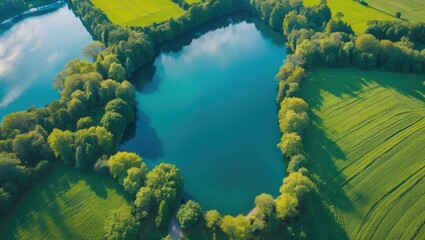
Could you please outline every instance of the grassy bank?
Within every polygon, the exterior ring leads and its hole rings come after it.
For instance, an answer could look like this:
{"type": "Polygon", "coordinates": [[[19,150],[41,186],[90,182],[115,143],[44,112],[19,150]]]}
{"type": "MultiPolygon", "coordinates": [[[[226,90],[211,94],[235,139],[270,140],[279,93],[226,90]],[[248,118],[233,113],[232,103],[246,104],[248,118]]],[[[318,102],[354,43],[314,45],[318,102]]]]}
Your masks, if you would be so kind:
{"type": "Polygon", "coordinates": [[[116,182],[112,177],[100,175],[93,172],[82,173],[72,168],[64,166],[59,166],[51,172],[43,179],[31,190],[20,199],[19,203],[15,205],[14,209],[7,215],[0,226],[1,238],[4,239],[100,239],[104,236],[103,227],[110,210],[122,207],[129,207],[130,200],[128,196],[116,182]]]}
{"type": "Polygon", "coordinates": [[[315,70],[305,81],[302,87],[302,95],[311,107],[311,117],[313,124],[305,139],[305,146],[312,163],[311,169],[320,191],[322,201],[311,201],[309,216],[304,216],[311,224],[314,236],[323,237],[340,236],[340,238],[361,239],[367,238],[378,239],[411,239],[425,235],[425,160],[425,92],[421,82],[425,80],[424,75],[403,74],[379,71],[368,71],[353,69],[329,69],[321,68],[315,70]],[[328,222],[327,226],[312,224],[315,222],[328,222]]]}

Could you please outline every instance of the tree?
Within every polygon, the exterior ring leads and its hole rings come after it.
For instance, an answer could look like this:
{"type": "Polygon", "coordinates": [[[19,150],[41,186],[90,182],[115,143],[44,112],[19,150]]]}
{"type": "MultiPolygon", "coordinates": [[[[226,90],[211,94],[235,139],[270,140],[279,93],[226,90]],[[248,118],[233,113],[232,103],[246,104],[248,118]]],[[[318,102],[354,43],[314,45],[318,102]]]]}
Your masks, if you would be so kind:
{"type": "Polygon", "coordinates": [[[222,219],[221,228],[225,234],[227,234],[231,240],[242,240],[251,239],[251,232],[250,223],[248,219],[247,219],[242,215],[238,215],[237,217],[233,217],[228,215],[229,216],[226,216],[222,219]]]}
{"type": "Polygon", "coordinates": [[[38,132],[34,130],[30,132],[22,134],[17,135],[12,142],[13,152],[15,152],[20,159],[27,163],[35,163],[44,158],[50,158],[50,150],[47,142],[43,135],[38,132]]]}
{"type": "Polygon", "coordinates": [[[395,14],[396,18],[400,18],[402,14],[400,13],[402,12],[398,12],[395,14]]]}
{"type": "Polygon", "coordinates": [[[120,114],[129,121],[131,122],[135,120],[135,116],[133,108],[130,104],[120,98],[115,98],[107,103],[105,110],[109,112],[115,112],[120,114]]]}
{"type": "Polygon", "coordinates": [[[133,62],[131,58],[129,57],[127,57],[125,64],[125,69],[127,76],[126,74],[127,79],[131,79],[130,78],[135,70],[135,67],[133,62]]]}
{"type": "Polygon", "coordinates": [[[135,167],[131,167],[131,168],[127,170],[127,176],[124,180],[123,182],[123,186],[125,190],[132,194],[134,194],[139,190],[142,185],[142,184],[146,177],[147,169],[146,164],[144,163],[143,162],[140,168],[135,167]]]}
{"type": "Polygon", "coordinates": [[[297,155],[293,156],[292,155],[290,162],[288,163],[287,172],[289,172],[289,173],[298,171],[298,170],[306,165],[307,161],[304,155],[300,154],[297,155]]]}
{"type": "Polygon", "coordinates": [[[147,175],[146,186],[152,189],[154,194],[154,198],[158,204],[164,201],[171,203],[176,206],[178,200],[181,196],[183,191],[184,180],[179,171],[174,165],[166,163],[162,163],[157,166],[151,171],[147,175]]]}
{"type": "Polygon", "coordinates": [[[309,192],[313,189],[315,188],[313,183],[310,179],[299,172],[292,172],[283,180],[283,184],[280,188],[280,193],[287,193],[293,195],[298,199],[299,199],[309,192]]]}
{"type": "Polygon", "coordinates": [[[140,211],[147,211],[150,209],[152,202],[154,199],[154,195],[151,188],[146,187],[141,187],[137,193],[136,198],[134,202],[135,207],[140,211]]]}
{"type": "Polygon", "coordinates": [[[108,77],[116,81],[121,82],[125,80],[126,78],[126,72],[122,65],[114,62],[114,63],[111,64],[109,69],[108,72],[108,77]]]}
{"type": "Polygon", "coordinates": [[[282,220],[284,220],[289,217],[295,217],[300,212],[295,208],[297,208],[299,204],[298,199],[294,196],[290,194],[286,193],[280,195],[277,199],[276,204],[276,209],[277,217],[281,219],[282,220]]]}
{"type": "Polygon", "coordinates": [[[190,200],[185,204],[183,204],[180,208],[177,213],[177,218],[179,222],[179,223],[183,229],[188,229],[192,228],[195,223],[199,220],[199,218],[202,214],[201,208],[200,204],[192,200],[190,200]]]}
{"type": "Polygon", "coordinates": [[[205,219],[207,228],[214,232],[219,228],[221,224],[222,218],[217,210],[211,210],[207,211],[204,217],[205,219]]]}
{"type": "Polygon", "coordinates": [[[263,193],[263,194],[260,195],[255,197],[255,205],[257,208],[256,216],[257,215],[264,216],[268,217],[269,216],[274,212],[275,208],[275,203],[273,198],[271,195],[263,193]]]}
{"type": "Polygon", "coordinates": [[[12,205],[13,201],[12,202],[12,197],[9,192],[6,191],[2,188],[0,188],[0,213],[3,213],[7,211],[12,205]]]}
{"type": "Polygon", "coordinates": [[[120,140],[127,126],[128,122],[121,114],[114,112],[107,111],[103,116],[100,122],[102,126],[104,126],[109,132],[113,133],[115,140],[118,141],[120,140]]]}
{"type": "Polygon", "coordinates": [[[289,33],[293,30],[297,30],[308,27],[307,26],[307,19],[306,17],[302,15],[298,15],[296,11],[291,11],[285,16],[283,24],[283,31],[285,35],[289,35],[289,33]]]}
{"type": "Polygon", "coordinates": [[[131,240],[136,239],[139,231],[140,225],[135,217],[130,214],[132,213],[122,208],[118,209],[110,212],[109,216],[106,222],[105,229],[106,233],[105,235],[105,239],[112,240],[131,240]]]}
{"type": "Polygon", "coordinates": [[[91,117],[83,117],[85,118],[80,118],[77,122],[76,130],[77,128],[77,130],[86,129],[94,125],[94,123],[91,117]]]}
{"type": "Polygon", "coordinates": [[[159,228],[164,227],[170,218],[170,209],[168,203],[165,201],[161,201],[160,206],[159,204],[158,214],[156,218],[155,219],[156,227],[159,228]]]}
{"type": "Polygon", "coordinates": [[[99,54],[105,49],[105,46],[99,41],[95,41],[91,42],[83,49],[82,54],[85,58],[92,62],[93,62],[97,59],[99,54]]]}
{"type": "Polygon", "coordinates": [[[68,131],[63,131],[58,129],[54,129],[52,133],[49,135],[48,140],[49,145],[53,152],[56,157],[60,157],[65,164],[73,164],[75,155],[74,150],[74,143],[73,145],[74,138],[73,133],[67,130],[68,131]]]}
{"type": "Polygon", "coordinates": [[[110,157],[108,164],[110,171],[114,178],[117,178],[119,183],[122,185],[124,180],[127,176],[127,171],[133,167],[140,168],[145,165],[144,164],[141,157],[134,153],[124,152],[119,152],[114,155],[110,157]]]}
{"type": "Polygon", "coordinates": [[[302,150],[303,146],[301,137],[296,133],[292,132],[293,133],[286,133],[282,135],[281,142],[277,146],[281,149],[282,153],[289,157],[302,153],[302,150]]]}

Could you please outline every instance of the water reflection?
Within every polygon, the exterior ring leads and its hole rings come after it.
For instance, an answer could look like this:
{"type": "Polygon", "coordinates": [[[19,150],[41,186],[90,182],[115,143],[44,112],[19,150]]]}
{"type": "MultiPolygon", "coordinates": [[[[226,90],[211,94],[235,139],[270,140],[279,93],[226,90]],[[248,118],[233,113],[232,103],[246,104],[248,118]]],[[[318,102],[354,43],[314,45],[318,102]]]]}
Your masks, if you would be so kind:
{"type": "Polygon", "coordinates": [[[82,48],[91,40],[91,36],[87,32],[81,22],[73,14],[68,8],[64,7],[54,12],[26,19],[16,24],[8,30],[0,33],[0,121],[7,113],[23,110],[33,105],[40,107],[50,102],[58,96],[57,92],[52,89],[52,84],[56,74],[62,70],[67,61],[80,56],[82,48]]]}

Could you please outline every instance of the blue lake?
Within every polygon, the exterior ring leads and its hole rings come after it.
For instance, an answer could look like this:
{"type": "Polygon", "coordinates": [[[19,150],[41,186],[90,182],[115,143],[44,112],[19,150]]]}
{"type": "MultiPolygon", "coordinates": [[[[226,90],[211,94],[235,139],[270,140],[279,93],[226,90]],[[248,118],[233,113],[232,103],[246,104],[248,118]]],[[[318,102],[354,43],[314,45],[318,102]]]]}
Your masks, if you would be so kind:
{"type": "Polygon", "coordinates": [[[80,20],[65,6],[53,12],[38,16],[28,18],[17,23],[11,28],[0,33],[0,121],[9,113],[24,110],[32,106],[41,107],[49,103],[53,100],[59,98],[58,92],[51,87],[56,75],[65,68],[65,64],[70,60],[81,56],[81,51],[92,39],[90,35],[86,30],[80,20]]]}
{"type": "Polygon", "coordinates": [[[248,213],[254,205],[254,197],[262,193],[269,193],[276,197],[285,173],[285,166],[282,155],[276,146],[280,138],[275,100],[277,92],[277,84],[274,77],[285,58],[285,49],[280,35],[264,27],[261,23],[250,20],[235,23],[201,34],[193,34],[198,37],[175,52],[162,52],[151,66],[147,66],[134,81],[143,85],[137,94],[139,118],[135,132],[135,137],[121,146],[121,151],[130,151],[139,153],[151,168],[163,161],[175,164],[181,171],[185,179],[185,191],[196,200],[200,202],[205,210],[214,208],[225,214],[248,213]]]}

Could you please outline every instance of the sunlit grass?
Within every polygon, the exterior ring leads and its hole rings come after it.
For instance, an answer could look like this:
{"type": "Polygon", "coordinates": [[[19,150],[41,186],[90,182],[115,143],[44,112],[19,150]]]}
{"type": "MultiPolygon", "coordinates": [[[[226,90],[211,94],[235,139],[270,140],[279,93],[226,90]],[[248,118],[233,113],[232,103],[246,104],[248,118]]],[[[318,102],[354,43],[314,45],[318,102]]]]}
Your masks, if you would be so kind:
{"type": "Polygon", "coordinates": [[[129,204],[130,200],[128,196],[116,182],[112,177],[100,175],[91,171],[86,173],[82,173],[72,168],[63,166],[59,166],[21,198],[19,202],[5,218],[3,222],[0,226],[1,239],[100,239],[104,236],[103,227],[110,210],[120,208],[118,207],[130,208],[129,204]]]}
{"type": "Polygon", "coordinates": [[[112,23],[123,26],[148,26],[154,23],[160,23],[166,21],[171,18],[181,15],[184,11],[175,3],[170,0],[146,0],[142,1],[134,0],[91,0],[94,6],[104,11],[112,23]]]}
{"type": "Polygon", "coordinates": [[[345,232],[350,239],[411,239],[416,236],[424,236],[425,202],[425,95],[422,83],[425,79],[423,75],[404,74],[378,71],[367,71],[352,69],[329,69],[321,68],[315,70],[302,85],[302,96],[309,104],[312,110],[311,115],[314,124],[306,137],[305,145],[312,164],[311,170],[319,187],[324,207],[317,201],[311,203],[311,213],[306,218],[321,222],[328,221],[328,228],[314,226],[315,236],[331,236],[337,232],[345,232]],[[327,211],[332,216],[331,220],[325,218],[326,214],[320,213],[327,211]]]}

